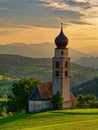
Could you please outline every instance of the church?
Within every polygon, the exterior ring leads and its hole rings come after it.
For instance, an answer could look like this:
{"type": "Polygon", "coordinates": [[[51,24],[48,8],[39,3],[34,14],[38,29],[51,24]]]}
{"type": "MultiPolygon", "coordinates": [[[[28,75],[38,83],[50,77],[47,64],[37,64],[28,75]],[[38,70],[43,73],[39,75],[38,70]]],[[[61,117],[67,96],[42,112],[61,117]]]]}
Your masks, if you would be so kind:
{"type": "Polygon", "coordinates": [[[70,90],[70,57],[68,55],[68,47],[67,49],[68,42],[68,38],[64,35],[63,30],[63,23],[61,23],[61,26],[60,33],[55,39],[55,43],[56,47],[54,51],[54,57],[52,59],[52,82],[44,83],[40,84],[42,85],[37,85],[37,86],[33,91],[29,97],[29,112],[39,111],[52,109],[53,107],[51,101],[53,95],[57,94],[57,92],[61,93],[63,98],[62,109],[69,109],[74,108],[75,102],[75,97],[70,90]]]}

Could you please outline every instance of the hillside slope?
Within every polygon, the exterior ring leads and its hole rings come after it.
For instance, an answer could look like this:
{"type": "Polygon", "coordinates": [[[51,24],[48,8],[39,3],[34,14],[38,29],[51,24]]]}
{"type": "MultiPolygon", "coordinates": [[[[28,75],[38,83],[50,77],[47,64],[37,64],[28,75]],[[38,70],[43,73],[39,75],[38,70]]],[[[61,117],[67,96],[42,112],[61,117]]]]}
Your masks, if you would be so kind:
{"type": "MultiPolygon", "coordinates": [[[[2,61],[0,65],[0,74],[8,76],[15,78],[31,77],[40,78],[41,78],[42,81],[51,81],[52,79],[52,61],[51,59],[43,58],[34,58],[26,57],[15,55],[0,55],[0,61],[2,61]]],[[[98,70],[86,67],[84,67],[80,65],[72,63],[71,66],[71,87],[76,86],[80,84],[88,81],[92,79],[98,74],[98,70]]]]}
{"type": "Polygon", "coordinates": [[[89,94],[93,94],[94,95],[98,98],[98,77],[94,78],[94,79],[82,84],[81,84],[78,86],[74,88],[72,88],[73,93],[77,96],[81,94],[85,95],[89,94]]]}
{"type": "Polygon", "coordinates": [[[0,97],[6,97],[7,94],[8,96],[11,95],[12,91],[12,85],[13,81],[16,81],[17,79],[6,76],[2,75],[0,75],[0,97]]]}
{"type": "Polygon", "coordinates": [[[98,57],[82,57],[77,60],[73,62],[84,66],[91,67],[97,69],[98,69],[98,57]]]}
{"type": "Polygon", "coordinates": [[[13,116],[6,117],[4,118],[0,118],[0,130],[98,130],[98,109],[74,109],[72,110],[54,110],[43,112],[32,113],[24,114],[16,114],[13,116]]]}

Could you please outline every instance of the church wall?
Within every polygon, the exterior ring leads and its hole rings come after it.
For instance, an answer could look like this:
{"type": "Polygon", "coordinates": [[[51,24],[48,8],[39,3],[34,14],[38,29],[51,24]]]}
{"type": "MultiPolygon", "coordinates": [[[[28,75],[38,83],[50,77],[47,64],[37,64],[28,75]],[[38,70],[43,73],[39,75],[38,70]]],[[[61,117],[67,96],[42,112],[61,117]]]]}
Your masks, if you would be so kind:
{"type": "Polygon", "coordinates": [[[48,101],[42,101],[43,103],[42,102],[43,106],[42,109],[47,109],[52,108],[51,100],[46,100],[48,101]]]}
{"type": "Polygon", "coordinates": [[[70,80],[68,79],[62,79],[62,94],[64,101],[64,102],[69,101],[70,101],[70,80]]]}
{"type": "Polygon", "coordinates": [[[55,57],[60,58],[68,58],[68,49],[67,48],[65,49],[55,49],[55,57]]]}
{"type": "Polygon", "coordinates": [[[31,112],[34,111],[34,101],[29,101],[29,110],[27,111],[31,112]]]}
{"type": "Polygon", "coordinates": [[[39,100],[40,101],[29,101],[29,112],[41,111],[47,109],[51,109],[52,107],[51,100],[47,100],[43,101],[39,100]]]}
{"type": "Polygon", "coordinates": [[[62,90],[60,86],[61,86],[61,79],[53,78],[53,87],[54,85],[53,89],[53,93],[54,95],[58,93],[57,92],[63,93],[62,92],[62,90]]]}

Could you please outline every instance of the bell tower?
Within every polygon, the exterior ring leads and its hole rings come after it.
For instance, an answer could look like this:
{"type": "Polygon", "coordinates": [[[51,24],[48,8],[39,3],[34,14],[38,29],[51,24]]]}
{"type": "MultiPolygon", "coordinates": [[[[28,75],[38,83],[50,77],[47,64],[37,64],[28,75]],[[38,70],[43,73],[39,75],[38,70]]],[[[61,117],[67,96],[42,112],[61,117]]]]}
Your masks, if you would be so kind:
{"type": "Polygon", "coordinates": [[[54,95],[58,92],[60,92],[62,94],[63,100],[62,108],[65,109],[71,108],[70,107],[70,58],[68,56],[68,50],[67,46],[68,42],[68,38],[64,35],[63,30],[63,22],[61,22],[61,29],[60,33],[55,39],[55,43],[56,47],[55,50],[55,54],[52,60],[53,64],[53,95],[54,95]]]}

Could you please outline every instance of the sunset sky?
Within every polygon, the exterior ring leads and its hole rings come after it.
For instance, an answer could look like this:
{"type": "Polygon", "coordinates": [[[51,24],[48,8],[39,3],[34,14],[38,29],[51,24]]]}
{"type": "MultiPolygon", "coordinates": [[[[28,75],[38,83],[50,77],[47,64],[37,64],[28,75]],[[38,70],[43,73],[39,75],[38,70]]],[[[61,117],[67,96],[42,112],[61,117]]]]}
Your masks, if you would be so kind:
{"type": "Polygon", "coordinates": [[[59,33],[60,29],[60,17],[63,16],[64,20],[64,31],[65,35],[69,38],[69,46],[73,48],[78,48],[86,46],[98,45],[98,0],[0,0],[0,45],[17,42],[28,43],[28,44],[39,43],[47,42],[54,43],[54,39],[59,33]]]}

